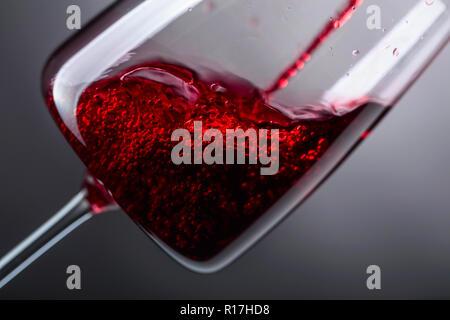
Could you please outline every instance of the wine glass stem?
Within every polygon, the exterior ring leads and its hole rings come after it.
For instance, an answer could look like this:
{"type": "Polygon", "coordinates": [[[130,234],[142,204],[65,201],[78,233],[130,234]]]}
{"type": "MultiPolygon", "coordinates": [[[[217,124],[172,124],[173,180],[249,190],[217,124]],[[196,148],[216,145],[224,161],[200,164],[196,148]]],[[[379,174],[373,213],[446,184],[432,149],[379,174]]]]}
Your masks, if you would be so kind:
{"type": "Polygon", "coordinates": [[[85,198],[86,194],[86,190],[81,190],[77,195],[54,215],[31,234],[0,259],[0,289],[4,286],[32,263],[72,231],[89,219],[93,216],[90,205],[85,198]]]}

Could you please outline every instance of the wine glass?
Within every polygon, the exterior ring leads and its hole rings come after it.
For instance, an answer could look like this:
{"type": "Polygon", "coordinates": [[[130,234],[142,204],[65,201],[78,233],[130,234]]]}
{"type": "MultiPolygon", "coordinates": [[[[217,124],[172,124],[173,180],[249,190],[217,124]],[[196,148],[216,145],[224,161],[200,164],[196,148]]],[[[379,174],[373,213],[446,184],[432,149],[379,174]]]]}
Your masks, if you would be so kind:
{"type": "Polygon", "coordinates": [[[279,0],[238,1],[164,0],[125,0],[115,4],[61,47],[49,60],[43,74],[43,92],[50,111],[62,133],[89,170],[80,192],[63,208],[0,260],[0,288],[70,232],[95,215],[119,208],[123,209],[165,252],[190,270],[203,273],[215,272],[229,264],[260,239],[306,199],[365,137],[448,42],[450,27],[448,0],[405,0],[401,2],[386,1],[343,0],[335,2],[279,0]],[[228,138],[216,135],[213,142],[222,141],[222,145],[209,154],[214,161],[207,160],[205,153],[213,138],[205,140],[206,132],[214,129],[217,134],[240,129],[249,135],[243,137],[243,161],[239,161],[239,136],[228,145],[228,138]],[[270,147],[266,148],[267,154],[252,153],[251,144],[260,148],[251,132],[270,132],[270,147]],[[194,138],[188,142],[172,138],[178,128],[194,138]],[[182,151],[174,161],[174,150],[178,145],[182,151]]]}

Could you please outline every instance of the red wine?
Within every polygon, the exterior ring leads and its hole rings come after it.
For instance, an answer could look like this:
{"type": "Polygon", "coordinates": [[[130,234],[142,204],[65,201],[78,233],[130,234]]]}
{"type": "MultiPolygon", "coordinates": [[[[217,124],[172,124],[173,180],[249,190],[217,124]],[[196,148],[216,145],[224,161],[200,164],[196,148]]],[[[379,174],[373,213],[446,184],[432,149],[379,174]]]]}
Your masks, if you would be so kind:
{"type": "MultiPolygon", "coordinates": [[[[323,115],[321,120],[304,120],[296,122],[269,106],[257,89],[246,96],[219,83],[205,83],[192,71],[178,66],[161,63],[154,63],[136,67],[117,76],[100,80],[89,85],[80,97],[71,124],[62,122],[50,96],[49,101],[50,108],[65,136],[93,175],[101,181],[116,201],[131,218],[151,234],[184,256],[201,261],[211,258],[232,242],[277,202],[295,184],[304,176],[318,174],[310,169],[323,157],[334,158],[333,153],[327,152],[331,145],[358,121],[359,115],[371,107],[359,107],[341,117],[333,114],[323,115]],[[171,134],[176,129],[183,128],[193,133],[193,121],[202,121],[203,131],[214,128],[224,132],[228,129],[279,129],[279,172],[273,175],[260,175],[261,164],[174,164],[171,158],[171,151],[177,143],[171,140],[171,134]]],[[[105,201],[102,196],[93,198],[105,201]]]]}
{"type": "Polygon", "coordinates": [[[294,63],[287,67],[270,87],[265,90],[266,96],[278,90],[287,86],[289,81],[292,77],[296,76],[298,71],[302,69],[311,58],[312,54],[319,48],[322,43],[324,43],[334,30],[341,28],[352,16],[355,10],[364,3],[364,0],[348,0],[348,3],[338,15],[336,19],[331,19],[324,27],[294,63]]]}

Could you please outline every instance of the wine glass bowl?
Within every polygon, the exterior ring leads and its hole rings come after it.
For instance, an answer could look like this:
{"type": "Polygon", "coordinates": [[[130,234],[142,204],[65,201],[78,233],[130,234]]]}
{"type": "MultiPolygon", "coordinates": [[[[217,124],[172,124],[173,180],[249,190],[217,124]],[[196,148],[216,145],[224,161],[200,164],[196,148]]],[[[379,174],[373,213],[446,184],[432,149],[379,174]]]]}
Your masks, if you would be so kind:
{"type": "Polygon", "coordinates": [[[47,72],[46,97],[51,111],[64,135],[91,172],[102,182],[120,206],[151,237],[173,257],[190,269],[201,272],[216,271],[232,261],[299,205],[370,131],[442,44],[435,43],[430,50],[431,32],[440,26],[440,37],[448,31],[441,24],[449,19],[445,4],[438,0],[432,5],[412,0],[401,6],[389,4],[389,17],[382,30],[372,30],[366,26],[367,13],[362,8],[364,0],[337,1],[327,8],[317,3],[291,4],[285,1],[238,2],[218,2],[212,10],[206,10],[200,1],[138,2],[124,14],[120,4],[101,19],[113,21],[100,31],[94,25],[76,40],[62,48],[53,59],[62,63],[55,67],[51,59],[47,72]],[[202,134],[208,129],[272,129],[280,130],[279,153],[279,170],[274,176],[261,176],[261,164],[174,164],[170,153],[176,144],[171,138],[173,131],[182,128],[195,135],[195,121],[203,123],[202,134]]]}

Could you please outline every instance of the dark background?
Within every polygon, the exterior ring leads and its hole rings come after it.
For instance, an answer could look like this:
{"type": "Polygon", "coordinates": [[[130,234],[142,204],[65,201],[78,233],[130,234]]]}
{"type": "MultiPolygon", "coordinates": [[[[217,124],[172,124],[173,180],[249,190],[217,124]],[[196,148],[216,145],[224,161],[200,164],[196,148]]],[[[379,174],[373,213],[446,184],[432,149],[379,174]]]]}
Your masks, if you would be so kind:
{"type": "MultiPolygon", "coordinates": [[[[450,48],[446,48],[437,59],[369,138],[306,203],[260,243],[227,269],[212,275],[198,275],[186,270],[167,256],[138,229],[124,213],[116,212],[96,217],[65,239],[0,291],[0,298],[137,298],[218,299],[377,298],[450,298],[450,162],[449,121],[450,48]],[[66,267],[73,263],[82,268],[82,291],[69,291],[66,287],[66,267]],[[373,263],[382,268],[382,290],[370,292],[366,287],[366,267],[373,263]]],[[[45,61],[53,49],[73,33],[65,28],[67,5],[75,4],[81,5],[83,24],[113,0],[2,0],[0,4],[0,60],[1,65],[0,90],[0,255],[4,254],[62,206],[78,191],[84,168],[53,123],[40,94],[40,74],[45,61]]]]}

